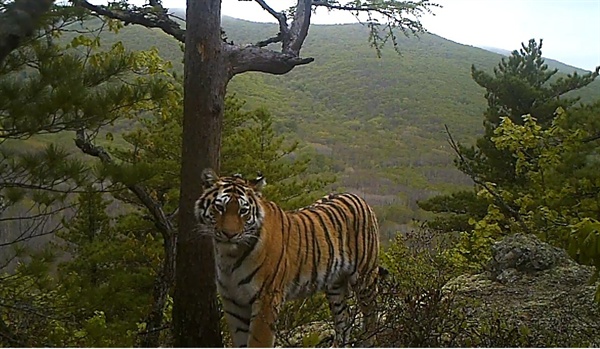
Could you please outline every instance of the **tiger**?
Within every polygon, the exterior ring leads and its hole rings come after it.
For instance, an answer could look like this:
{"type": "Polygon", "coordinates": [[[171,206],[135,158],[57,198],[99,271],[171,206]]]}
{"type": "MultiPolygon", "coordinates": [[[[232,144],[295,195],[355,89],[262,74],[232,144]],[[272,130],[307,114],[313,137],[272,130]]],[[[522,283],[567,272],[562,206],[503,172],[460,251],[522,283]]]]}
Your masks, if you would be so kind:
{"type": "Polygon", "coordinates": [[[376,327],[375,299],[377,291],[379,240],[379,227],[374,211],[361,197],[350,193],[335,193],[327,195],[309,206],[292,211],[285,211],[276,204],[263,198],[262,190],[267,183],[263,175],[253,180],[244,180],[241,175],[220,178],[212,169],[205,169],[201,176],[203,191],[195,203],[194,211],[199,231],[213,237],[217,288],[221,299],[223,312],[228,325],[234,347],[273,347],[275,340],[275,325],[281,305],[288,300],[305,298],[324,290],[334,321],[334,346],[348,346],[351,324],[348,303],[351,291],[355,293],[359,309],[363,316],[362,328],[367,337],[363,346],[373,346],[376,327]]]}

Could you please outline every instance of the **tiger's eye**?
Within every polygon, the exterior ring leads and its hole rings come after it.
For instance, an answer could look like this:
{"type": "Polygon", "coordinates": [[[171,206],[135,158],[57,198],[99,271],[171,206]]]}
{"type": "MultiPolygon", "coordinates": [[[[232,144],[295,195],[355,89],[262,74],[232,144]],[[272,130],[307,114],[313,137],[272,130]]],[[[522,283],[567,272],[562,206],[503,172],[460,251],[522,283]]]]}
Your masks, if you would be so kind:
{"type": "Polygon", "coordinates": [[[215,203],[214,205],[213,205],[216,210],[221,214],[224,214],[225,210],[225,207],[220,204],[215,203]]]}

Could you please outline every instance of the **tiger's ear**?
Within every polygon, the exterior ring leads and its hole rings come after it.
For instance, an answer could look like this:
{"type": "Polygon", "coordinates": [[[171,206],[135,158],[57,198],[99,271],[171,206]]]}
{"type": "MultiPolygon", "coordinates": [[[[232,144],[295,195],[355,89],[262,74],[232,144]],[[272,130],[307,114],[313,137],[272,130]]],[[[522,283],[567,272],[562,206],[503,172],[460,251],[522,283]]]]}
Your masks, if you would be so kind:
{"type": "Polygon", "coordinates": [[[256,192],[260,193],[264,187],[267,183],[265,178],[259,171],[257,178],[251,181],[253,188],[256,192]]]}
{"type": "Polygon", "coordinates": [[[202,171],[201,178],[201,182],[204,189],[208,188],[215,184],[218,178],[217,174],[215,173],[213,169],[209,168],[207,168],[202,171]]]}

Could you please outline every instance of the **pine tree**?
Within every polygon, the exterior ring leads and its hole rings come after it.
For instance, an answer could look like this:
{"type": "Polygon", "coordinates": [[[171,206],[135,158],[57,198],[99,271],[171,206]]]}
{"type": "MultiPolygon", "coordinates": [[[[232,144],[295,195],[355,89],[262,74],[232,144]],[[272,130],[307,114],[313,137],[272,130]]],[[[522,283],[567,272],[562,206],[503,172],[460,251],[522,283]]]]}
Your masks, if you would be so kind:
{"type": "Polygon", "coordinates": [[[128,52],[119,41],[110,47],[100,47],[101,30],[88,30],[78,23],[89,18],[83,9],[56,5],[45,15],[33,35],[24,37],[0,64],[0,175],[0,199],[2,203],[3,256],[2,265],[14,265],[17,258],[26,257],[29,262],[18,265],[14,274],[5,276],[0,284],[1,303],[0,308],[1,332],[11,338],[10,345],[29,346],[68,346],[114,345],[127,346],[133,343],[113,338],[108,328],[125,319],[127,328],[135,334],[136,322],[124,315],[133,306],[138,313],[152,302],[127,288],[148,288],[142,280],[155,278],[153,269],[159,259],[146,242],[142,237],[127,238],[120,244],[114,244],[122,237],[107,225],[101,202],[93,195],[80,204],[87,217],[71,222],[71,235],[64,236],[72,248],[71,262],[56,270],[56,249],[42,248],[48,240],[34,239],[61,231],[64,222],[77,210],[76,194],[86,195],[94,182],[97,190],[104,191],[110,182],[105,169],[82,160],[81,154],[74,145],[85,151],[98,149],[89,146],[100,130],[122,118],[135,118],[171,97],[171,83],[163,62],[154,51],[128,52]],[[117,272],[112,273],[111,257],[124,264],[115,266],[117,272]],[[40,251],[25,251],[19,243],[24,243],[40,251]],[[106,312],[95,313],[102,307],[107,307],[106,312]],[[41,140],[39,135],[55,135],[41,140]],[[10,248],[14,248],[14,254],[8,254],[10,248]],[[145,276],[136,280],[136,274],[145,276]]]}
{"type": "Polygon", "coordinates": [[[598,75],[600,66],[594,72],[580,75],[575,72],[569,76],[556,78],[557,69],[549,69],[542,56],[542,40],[538,43],[532,38],[526,46],[523,42],[520,51],[514,50],[508,59],[503,58],[494,71],[493,76],[472,66],[472,77],[477,84],[486,89],[485,96],[489,105],[484,114],[484,135],[476,141],[476,148],[461,147],[467,162],[459,164],[459,168],[467,174],[498,185],[519,185],[523,180],[514,173],[514,160],[507,152],[497,149],[491,140],[495,130],[498,126],[501,117],[509,117],[515,124],[523,124],[522,115],[532,115],[542,127],[547,128],[555,117],[555,111],[560,107],[566,111],[578,102],[579,98],[566,96],[569,92],[578,90],[590,84],[598,75]]]}
{"type": "MultiPolygon", "coordinates": [[[[523,124],[523,115],[532,115],[543,129],[549,127],[556,116],[556,109],[569,110],[577,105],[579,98],[571,96],[573,92],[591,83],[598,75],[600,66],[593,72],[582,75],[574,73],[565,77],[556,77],[557,70],[548,68],[542,56],[542,40],[538,43],[532,38],[527,45],[523,44],[519,51],[515,50],[507,59],[503,58],[491,75],[472,66],[472,78],[481,86],[486,89],[485,97],[488,102],[488,107],[484,114],[484,135],[478,138],[474,147],[460,146],[461,157],[455,161],[458,168],[479,183],[489,182],[500,188],[515,188],[525,185],[527,179],[515,171],[516,160],[507,149],[498,149],[492,139],[503,117],[507,117],[518,126],[523,124]]],[[[480,188],[477,184],[473,190],[467,190],[452,194],[435,197],[418,203],[422,209],[440,214],[427,225],[441,231],[463,231],[470,226],[469,220],[480,221],[485,215],[490,200],[475,195],[480,188]]]]}

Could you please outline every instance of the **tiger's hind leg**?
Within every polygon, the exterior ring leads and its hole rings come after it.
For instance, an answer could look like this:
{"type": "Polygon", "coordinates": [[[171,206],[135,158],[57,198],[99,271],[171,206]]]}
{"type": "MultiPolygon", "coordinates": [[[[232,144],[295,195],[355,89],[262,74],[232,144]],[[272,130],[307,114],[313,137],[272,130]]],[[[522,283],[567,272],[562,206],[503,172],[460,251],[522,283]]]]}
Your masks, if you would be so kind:
{"type": "Polygon", "coordinates": [[[362,279],[360,283],[352,286],[356,294],[359,307],[363,316],[362,337],[364,338],[362,342],[362,347],[373,347],[375,343],[375,337],[377,330],[377,316],[378,316],[376,303],[377,289],[377,280],[378,272],[377,269],[362,279]]]}
{"type": "Polygon", "coordinates": [[[343,279],[327,288],[326,293],[327,298],[332,315],[334,319],[335,337],[333,347],[341,347],[345,346],[349,343],[349,339],[351,323],[350,315],[347,302],[349,295],[349,284],[347,279],[343,279]]]}

